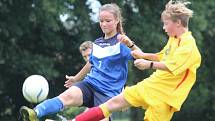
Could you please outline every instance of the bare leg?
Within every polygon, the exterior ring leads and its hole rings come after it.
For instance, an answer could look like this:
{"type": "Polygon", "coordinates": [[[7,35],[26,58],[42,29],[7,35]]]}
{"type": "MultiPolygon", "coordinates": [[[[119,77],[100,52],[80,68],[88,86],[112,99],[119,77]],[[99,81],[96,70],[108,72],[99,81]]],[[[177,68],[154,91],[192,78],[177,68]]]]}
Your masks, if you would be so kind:
{"type": "Polygon", "coordinates": [[[130,105],[125,99],[122,93],[121,94],[112,98],[103,104],[99,105],[101,106],[91,108],[86,112],[83,113],[76,116],[73,120],[78,121],[98,121],[103,119],[103,121],[105,117],[109,117],[110,115],[110,113],[117,111],[121,111],[122,109],[126,109],[131,106],[130,105]]]}
{"type": "MultiPolygon", "coordinates": [[[[71,87],[61,94],[59,95],[59,99],[63,102],[64,106],[81,106],[83,103],[83,96],[82,92],[78,87],[74,86],[71,87]]],[[[109,118],[104,118],[106,119],[100,120],[103,121],[109,121],[109,118]]]]}
{"type": "Polygon", "coordinates": [[[126,108],[130,107],[130,105],[125,99],[123,93],[120,94],[112,98],[105,103],[103,104],[107,105],[107,107],[110,113],[111,112],[122,111],[124,109],[128,109],[126,108]]]}
{"type": "Polygon", "coordinates": [[[58,96],[61,101],[62,101],[64,106],[81,106],[83,103],[83,95],[81,89],[75,86],[73,86],[71,87],[62,93],[58,96]]]}

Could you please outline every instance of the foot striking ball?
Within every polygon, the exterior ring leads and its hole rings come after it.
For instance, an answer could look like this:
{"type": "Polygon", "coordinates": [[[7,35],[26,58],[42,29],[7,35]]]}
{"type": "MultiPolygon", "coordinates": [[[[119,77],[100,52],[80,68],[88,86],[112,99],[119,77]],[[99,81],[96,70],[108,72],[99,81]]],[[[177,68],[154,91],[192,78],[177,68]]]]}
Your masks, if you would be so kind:
{"type": "Polygon", "coordinates": [[[24,98],[28,101],[32,103],[38,103],[46,99],[49,91],[49,86],[47,81],[43,76],[39,75],[32,75],[25,79],[25,80],[23,84],[22,91],[24,98]]]}

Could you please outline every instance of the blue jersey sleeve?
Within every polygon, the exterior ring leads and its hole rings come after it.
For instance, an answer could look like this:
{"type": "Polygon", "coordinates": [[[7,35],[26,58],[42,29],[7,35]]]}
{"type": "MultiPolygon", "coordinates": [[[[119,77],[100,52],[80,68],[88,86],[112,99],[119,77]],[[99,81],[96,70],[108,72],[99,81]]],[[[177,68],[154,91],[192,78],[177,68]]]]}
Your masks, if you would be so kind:
{"type": "Polygon", "coordinates": [[[126,46],[125,44],[121,43],[121,52],[122,56],[126,58],[126,60],[134,60],[133,56],[131,54],[131,49],[126,46]]]}

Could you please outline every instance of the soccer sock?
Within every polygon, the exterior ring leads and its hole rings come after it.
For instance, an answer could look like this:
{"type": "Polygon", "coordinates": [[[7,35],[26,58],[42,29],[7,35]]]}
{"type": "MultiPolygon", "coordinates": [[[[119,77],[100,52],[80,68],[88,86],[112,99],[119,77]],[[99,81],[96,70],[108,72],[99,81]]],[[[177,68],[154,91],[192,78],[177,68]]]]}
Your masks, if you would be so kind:
{"type": "Polygon", "coordinates": [[[105,116],[104,116],[101,108],[99,107],[92,107],[94,108],[90,108],[87,112],[82,113],[75,117],[75,121],[99,121],[105,118],[105,116]]]}
{"type": "Polygon", "coordinates": [[[106,104],[102,104],[98,107],[100,107],[102,111],[105,118],[106,118],[110,117],[111,113],[110,112],[108,109],[107,105],[106,104]]]}
{"type": "Polygon", "coordinates": [[[46,100],[35,107],[34,109],[37,114],[37,118],[38,116],[39,118],[45,115],[56,113],[63,109],[63,104],[61,100],[57,97],[54,98],[46,100]]]}

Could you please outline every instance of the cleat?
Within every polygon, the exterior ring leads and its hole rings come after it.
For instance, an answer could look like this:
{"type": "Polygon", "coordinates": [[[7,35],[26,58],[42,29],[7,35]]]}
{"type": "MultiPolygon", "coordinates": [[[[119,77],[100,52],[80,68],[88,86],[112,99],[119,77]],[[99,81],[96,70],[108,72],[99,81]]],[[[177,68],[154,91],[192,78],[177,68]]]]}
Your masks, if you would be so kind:
{"type": "Polygon", "coordinates": [[[20,111],[21,121],[39,121],[36,115],[36,112],[34,110],[29,108],[25,106],[22,106],[20,109],[20,111]]]}

